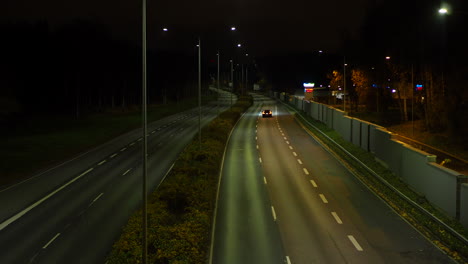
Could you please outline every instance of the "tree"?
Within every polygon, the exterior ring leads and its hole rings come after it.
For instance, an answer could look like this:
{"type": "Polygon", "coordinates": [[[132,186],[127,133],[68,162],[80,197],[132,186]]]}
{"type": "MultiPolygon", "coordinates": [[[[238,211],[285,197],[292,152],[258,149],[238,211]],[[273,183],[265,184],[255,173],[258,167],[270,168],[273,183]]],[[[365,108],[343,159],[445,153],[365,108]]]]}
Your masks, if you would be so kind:
{"type": "Polygon", "coordinates": [[[365,104],[367,110],[370,110],[372,105],[371,91],[370,86],[370,80],[369,73],[366,71],[362,69],[356,68],[357,69],[352,69],[351,74],[351,79],[355,87],[355,90],[357,94],[356,99],[356,104],[363,103],[365,104]]]}

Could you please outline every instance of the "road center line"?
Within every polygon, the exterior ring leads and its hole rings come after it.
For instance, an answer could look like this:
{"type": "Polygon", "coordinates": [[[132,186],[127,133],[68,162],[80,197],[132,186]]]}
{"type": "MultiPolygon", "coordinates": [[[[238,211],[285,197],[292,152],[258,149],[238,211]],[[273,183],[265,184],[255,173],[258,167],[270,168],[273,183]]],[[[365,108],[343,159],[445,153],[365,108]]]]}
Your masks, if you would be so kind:
{"type": "Polygon", "coordinates": [[[92,202],[91,204],[97,201],[104,193],[100,193],[92,202]]]}
{"type": "Polygon", "coordinates": [[[305,168],[303,168],[304,173],[307,175],[309,175],[309,173],[307,169],[305,168]]]}
{"type": "Polygon", "coordinates": [[[331,212],[332,215],[335,219],[338,224],[343,224],[342,220],[340,218],[337,214],[336,212],[331,212]]]}
{"type": "Polygon", "coordinates": [[[10,224],[20,218],[25,214],[46,200],[54,195],[58,192],[77,180],[85,175],[94,169],[95,168],[91,168],[89,169],[62,186],[46,196],[23,210],[7,220],[0,224],[0,231],[2,230],[10,224]]]}
{"type": "Polygon", "coordinates": [[[298,157],[297,156],[297,153],[296,152],[292,152],[294,156],[298,157]]]}
{"type": "Polygon", "coordinates": [[[317,188],[318,186],[314,180],[310,180],[310,181],[313,186],[313,187],[317,188]]]}
{"type": "Polygon", "coordinates": [[[363,249],[359,244],[355,238],[351,235],[348,235],[348,237],[349,239],[358,251],[363,251],[363,249]]]}
{"type": "Polygon", "coordinates": [[[320,197],[324,203],[328,203],[328,201],[323,194],[319,194],[320,197]]]}
{"type": "Polygon", "coordinates": [[[274,221],[276,221],[276,215],[275,210],[273,206],[271,206],[272,213],[274,221]]]}
{"type": "Polygon", "coordinates": [[[43,249],[46,249],[59,235],[60,237],[60,233],[57,233],[48,243],[43,246],[43,249]]]}

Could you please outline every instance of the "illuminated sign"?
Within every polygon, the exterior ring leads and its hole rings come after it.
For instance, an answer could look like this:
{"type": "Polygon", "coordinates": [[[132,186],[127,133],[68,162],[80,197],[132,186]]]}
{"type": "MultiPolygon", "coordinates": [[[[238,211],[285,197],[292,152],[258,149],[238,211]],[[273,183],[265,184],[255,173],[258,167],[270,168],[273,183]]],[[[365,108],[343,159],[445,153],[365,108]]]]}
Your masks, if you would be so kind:
{"type": "Polygon", "coordinates": [[[306,93],[312,93],[313,92],[313,88],[305,88],[304,91],[306,93]]]}
{"type": "Polygon", "coordinates": [[[423,85],[421,84],[416,84],[416,90],[418,91],[422,91],[423,89],[423,85]]]}
{"type": "Polygon", "coordinates": [[[313,88],[315,84],[313,83],[303,83],[303,87],[306,88],[313,88]]]}

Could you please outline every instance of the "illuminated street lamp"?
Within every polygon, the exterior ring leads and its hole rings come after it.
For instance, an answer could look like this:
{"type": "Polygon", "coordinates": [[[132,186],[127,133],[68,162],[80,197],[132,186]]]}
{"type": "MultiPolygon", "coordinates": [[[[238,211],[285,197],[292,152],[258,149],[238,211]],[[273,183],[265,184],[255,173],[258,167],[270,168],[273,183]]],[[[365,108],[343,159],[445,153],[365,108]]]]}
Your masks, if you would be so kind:
{"type": "Polygon", "coordinates": [[[445,8],[441,8],[438,10],[439,14],[443,15],[448,14],[448,10],[445,8]]]}
{"type": "Polygon", "coordinates": [[[231,29],[231,31],[236,31],[236,27],[232,26],[231,29]]]}

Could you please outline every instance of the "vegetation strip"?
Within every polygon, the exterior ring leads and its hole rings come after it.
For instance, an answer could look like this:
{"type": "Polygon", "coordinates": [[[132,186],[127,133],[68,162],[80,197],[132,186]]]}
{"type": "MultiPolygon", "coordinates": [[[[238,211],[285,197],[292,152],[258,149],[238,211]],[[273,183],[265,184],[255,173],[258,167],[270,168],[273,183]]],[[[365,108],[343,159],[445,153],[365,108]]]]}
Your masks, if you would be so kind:
{"type": "MultiPolygon", "coordinates": [[[[338,157],[353,173],[360,180],[372,191],[380,197],[407,221],[445,252],[454,259],[462,263],[467,263],[468,257],[467,230],[463,228],[459,222],[445,215],[436,209],[424,198],[413,191],[400,179],[387,169],[380,164],[376,162],[373,155],[346,141],[335,131],[329,128],[325,125],[309,117],[296,113],[295,118],[300,124],[310,130],[318,140],[338,157]]],[[[293,109],[289,104],[289,108],[293,109]]]]}
{"type": "MultiPolygon", "coordinates": [[[[199,149],[198,135],[182,152],[166,178],[148,198],[148,263],[207,263],[209,255],[213,216],[219,179],[220,164],[228,137],[234,125],[244,111],[252,105],[252,97],[240,97],[238,102],[229,110],[222,113],[206,127],[202,130],[202,143],[199,149]]],[[[142,250],[141,245],[142,235],[141,214],[141,209],[135,212],[124,227],[121,236],[115,243],[107,259],[108,263],[135,263],[140,259],[142,250]]]]}

